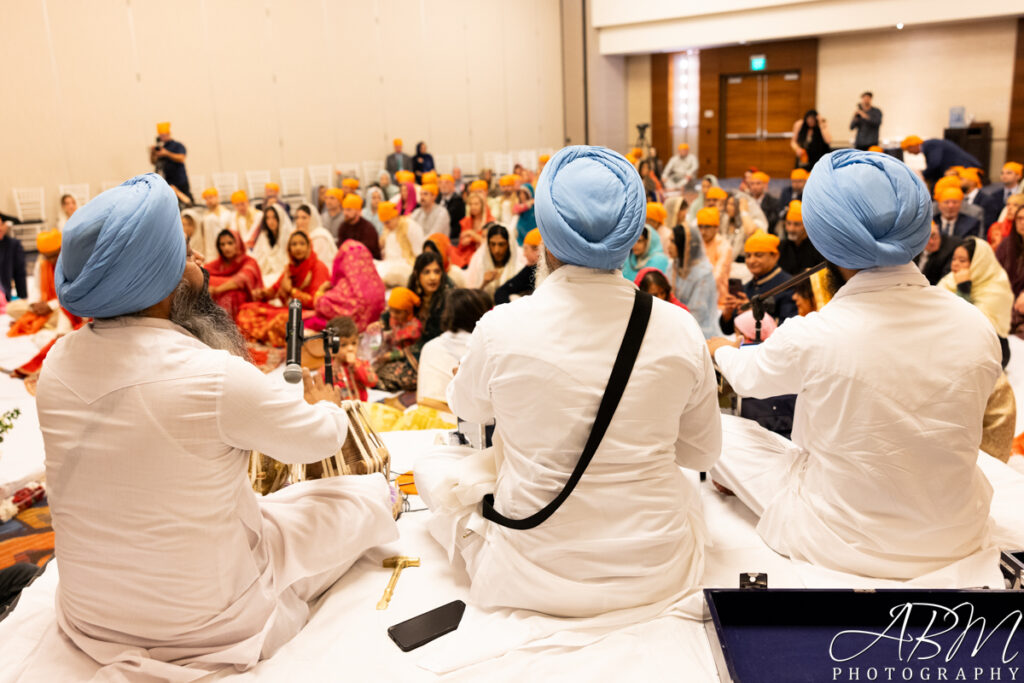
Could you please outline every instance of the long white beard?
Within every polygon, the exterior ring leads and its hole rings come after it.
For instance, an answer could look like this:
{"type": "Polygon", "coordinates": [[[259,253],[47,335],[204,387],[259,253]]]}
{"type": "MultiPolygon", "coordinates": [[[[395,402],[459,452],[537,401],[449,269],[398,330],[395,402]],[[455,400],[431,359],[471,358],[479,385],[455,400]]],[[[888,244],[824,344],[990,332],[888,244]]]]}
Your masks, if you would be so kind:
{"type": "Polygon", "coordinates": [[[534,289],[538,288],[549,275],[550,275],[551,271],[548,265],[545,255],[542,253],[536,264],[536,268],[534,276],[534,289]]]}

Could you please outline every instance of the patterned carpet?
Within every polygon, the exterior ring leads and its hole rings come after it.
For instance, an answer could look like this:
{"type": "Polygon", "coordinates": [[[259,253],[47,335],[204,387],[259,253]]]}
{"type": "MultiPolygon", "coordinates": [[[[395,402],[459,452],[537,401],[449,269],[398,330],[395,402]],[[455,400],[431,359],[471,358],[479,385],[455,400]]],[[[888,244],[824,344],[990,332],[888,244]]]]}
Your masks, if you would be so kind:
{"type": "Polygon", "coordinates": [[[25,510],[12,520],[0,525],[0,570],[18,562],[28,562],[43,567],[54,555],[54,533],[51,526],[50,512],[46,498],[44,498],[34,506],[25,510]]]}

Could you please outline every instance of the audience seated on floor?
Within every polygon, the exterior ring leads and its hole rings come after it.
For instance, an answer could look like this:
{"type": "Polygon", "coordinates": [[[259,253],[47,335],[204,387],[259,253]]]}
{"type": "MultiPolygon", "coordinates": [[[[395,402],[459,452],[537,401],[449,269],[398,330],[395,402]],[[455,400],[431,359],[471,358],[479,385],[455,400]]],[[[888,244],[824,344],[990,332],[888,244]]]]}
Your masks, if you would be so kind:
{"type": "Polygon", "coordinates": [[[486,243],[474,253],[466,272],[466,282],[468,287],[481,289],[493,298],[496,291],[500,286],[511,280],[522,267],[518,246],[505,226],[494,223],[486,228],[486,243]]]}
{"type": "Polygon", "coordinates": [[[232,230],[242,238],[246,249],[252,249],[258,235],[258,228],[262,220],[262,212],[252,207],[249,202],[247,193],[243,190],[238,190],[231,195],[231,200],[233,212],[228,223],[228,229],[232,230]]]}
{"type": "MultiPolygon", "coordinates": [[[[744,249],[744,262],[752,277],[743,287],[744,291],[740,293],[727,295],[723,303],[719,323],[723,333],[731,335],[734,331],[733,321],[739,307],[749,302],[754,296],[768,291],[786,282],[792,276],[779,266],[779,237],[759,231],[747,238],[744,249]]],[[[797,314],[790,289],[775,295],[765,303],[766,311],[780,323],[797,314]]]]}
{"type": "Polygon", "coordinates": [[[400,215],[395,204],[390,202],[381,202],[378,206],[378,217],[383,228],[379,238],[382,260],[378,262],[378,270],[387,286],[396,286],[404,284],[410,276],[416,257],[423,251],[424,235],[421,225],[414,219],[415,213],[409,216],[400,215]]]}
{"type": "Polygon", "coordinates": [[[718,335],[720,332],[717,320],[719,316],[718,301],[718,286],[716,282],[713,268],[705,253],[702,237],[699,228],[680,225],[673,230],[673,238],[670,249],[670,255],[673,259],[670,272],[674,279],[673,293],[687,308],[696,320],[706,338],[718,335]]]}
{"type": "Polygon", "coordinates": [[[515,276],[503,283],[496,289],[494,297],[494,304],[499,305],[510,301],[515,298],[532,294],[538,285],[537,276],[538,264],[542,257],[543,247],[542,237],[539,229],[535,228],[525,236],[522,252],[524,265],[515,276]]]}

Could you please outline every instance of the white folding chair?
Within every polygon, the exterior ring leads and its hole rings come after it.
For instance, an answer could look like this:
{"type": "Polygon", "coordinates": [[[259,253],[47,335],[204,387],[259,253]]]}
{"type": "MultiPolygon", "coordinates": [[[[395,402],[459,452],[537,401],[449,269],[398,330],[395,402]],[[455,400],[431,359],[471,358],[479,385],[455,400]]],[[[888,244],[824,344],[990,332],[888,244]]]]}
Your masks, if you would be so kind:
{"type": "Polygon", "coordinates": [[[477,163],[477,157],[475,152],[469,152],[465,153],[460,153],[456,155],[457,166],[461,171],[464,176],[474,176],[478,174],[479,170],[477,163]]]}
{"type": "Polygon", "coordinates": [[[44,188],[40,187],[34,187],[32,188],[13,188],[16,211],[19,221],[23,223],[37,221],[45,222],[44,188]]]}
{"type": "Polygon", "coordinates": [[[361,166],[362,168],[362,177],[361,184],[363,187],[367,187],[371,184],[377,182],[380,172],[386,169],[381,161],[364,161],[361,166]]]}
{"type": "Polygon", "coordinates": [[[439,174],[450,174],[455,165],[454,156],[450,154],[445,154],[441,155],[434,155],[435,169],[439,174]]]}
{"type": "Polygon", "coordinates": [[[70,195],[74,197],[79,208],[86,204],[90,198],[89,183],[82,183],[80,184],[63,184],[59,185],[59,196],[62,197],[66,195],[70,195]]]}
{"type": "Polygon", "coordinates": [[[305,170],[300,166],[295,168],[284,168],[280,169],[280,188],[281,196],[286,197],[296,196],[305,199],[305,170]]]}
{"type": "Polygon", "coordinates": [[[202,174],[190,174],[190,185],[193,196],[197,202],[201,203],[201,194],[208,186],[206,183],[206,176],[202,174]]]}
{"type": "Polygon", "coordinates": [[[271,175],[269,170],[259,170],[255,171],[246,171],[245,174],[248,194],[250,199],[256,198],[261,199],[265,197],[265,185],[271,181],[271,175]]]}
{"type": "Polygon", "coordinates": [[[46,226],[42,223],[26,223],[12,226],[11,231],[13,237],[21,242],[23,249],[27,252],[37,252],[37,247],[36,238],[39,233],[46,226]]]}
{"type": "Polygon", "coordinates": [[[329,188],[334,186],[333,179],[333,169],[331,164],[325,164],[321,165],[310,165],[308,168],[311,186],[315,188],[320,186],[324,186],[329,188]]]}
{"type": "Polygon", "coordinates": [[[352,178],[360,179],[361,175],[360,165],[356,162],[339,162],[335,164],[335,175],[338,182],[332,184],[335,185],[339,185],[342,179],[351,177],[352,178]]]}
{"type": "Polygon", "coordinates": [[[236,172],[221,172],[212,174],[212,181],[213,185],[217,190],[222,201],[229,200],[232,194],[239,189],[238,176],[236,172]]]}
{"type": "Polygon", "coordinates": [[[511,154],[503,153],[495,153],[493,157],[493,169],[497,175],[503,175],[511,173],[514,165],[513,159],[511,154]]]}
{"type": "Polygon", "coordinates": [[[482,168],[490,169],[492,171],[496,173],[498,172],[496,167],[497,163],[496,156],[497,158],[497,153],[493,152],[485,152],[483,158],[483,164],[482,168]]]}
{"type": "Polygon", "coordinates": [[[531,170],[535,170],[538,164],[538,154],[536,150],[532,149],[520,150],[516,155],[515,160],[526,169],[531,170]]]}

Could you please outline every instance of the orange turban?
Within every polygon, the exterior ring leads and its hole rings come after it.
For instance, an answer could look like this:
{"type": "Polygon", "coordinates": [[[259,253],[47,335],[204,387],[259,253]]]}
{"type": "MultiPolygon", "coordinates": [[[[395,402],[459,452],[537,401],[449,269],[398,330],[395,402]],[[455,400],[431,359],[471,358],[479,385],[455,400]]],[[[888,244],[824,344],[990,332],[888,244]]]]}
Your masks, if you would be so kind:
{"type": "Polygon", "coordinates": [[[170,122],[160,122],[156,124],[156,128],[157,134],[163,135],[164,134],[170,134],[170,122]]]}
{"type": "Polygon", "coordinates": [[[960,171],[958,175],[960,179],[965,180],[969,179],[974,181],[979,186],[982,184],[980,175],[977,169],[972,168],[968,168],[960,171]]]}
{"type": "Polygon", "coordinates": [[[426,183],[421,186],[421,193],[424,192],[430,193],[436,197],[439,193],[439,189],[437,185],[433,183],[426,183]]]}
{"type": "Polygon", "coordinates": [[[499,186],[504,187],[514,186],[518,178],[513,174],[507,174],[500,177],[499,182],[499,186]]]}
{"type": "Polygon", "coordinates": [[[757,180],[766,183],[766,184],[770,182],[770,176],[766,173],[762,171],[759,171],[752,174],[752,179],[757,180]]]}
{"type": "Polygon", "coordinates": [[[534,228],[525,235],[524,240],[524,245],[539,246],[542,244],[542,237],[539,228],[534,228]]]}
{"type": "Polygon", "coordinates": [[[429,171],[422,174],[421,179],[421,185],[434,184],[438,183],[438,177],[437,173],[433,171],[429,171]]]}
{"type": "Polygon", "coordinates": [[[690,146],[686,143],[680,143],[677,148],[679,152],[688,152],[690,148],[690,146]]]}
{"type": "Polygon", "coordinates": [[[793,170],[790,175],[790,180],[806,180],[809,178],[809,174],[807,170],[799,168],[793,170]]]}
{"type": "Polygon", "coordinates": [[[273,182],[269,182],[265,184],[265,190],[280,191],[280,188],[278,184],[273,182]]]}
{"type": "Polygon", "coordinates": [[[396,171],[395,178],[396,182],[403,183],[413,183],[415,180],[415,174],[411,171],[406,170],[396,171]]]}
{"type": "Polygon", "coordinates": [[[480,179],[472,182],[469,187],[470,192],[487,192],[489,188],[487,181],[480,179]]]}
{"type": "Polygon", "coordinates": [[[403,142],[401,138],[394,138],[393,141],[393,145],[398,146],[402,146],[403,142]]]}
{"type": "Polygon", "coordinates": [[[630,150],[630,154],[634,157],[638,159],[642,157],[643,153],[643,148],[635,147],[630,150]]]}
{"type": "Polygon", "coordinates": [[[799,200],[791,200],[786,216],[786,221],[797,222],[802,222],[802,202],[799,200]]]}
{"type": "Polygon", "coordinates": [[[647,219],[663,223],[667,217],[667,212],[663,204],[656,202],[648,202],[646,206],[646,213],[647,219]]]}
{"type": "Polygon", "coordinates": [[[884,149],[881,146],[877,145],[873,145],[869,147],[867,151],[871,152],[884,153],[884,149]]]}
{"type": "Polygon", "coordinates": [[[1008,170],[1018,175],[1024,175],[1024,166],[1020,163],[1010,161],[1012,162],[1006,162],[1003,167],[1004,170],[1008,170]]]}
{"type": "Polygon", "coordinates": [[[244,202],[248,200],[247,193],[243,190],[237,190],[230,195],[230,199],[231,203],[235,203],[244,202]]]}
{"type": "Polygon", "coordinates": [[[915,135],[910,135],[903,139],[901,143],[901,148],[905,150],[912,146],[918,145],[922,144],[923,140],[919,137],[915,135]]]}
{"type": "Polygon", "coordinates": [[[706,193],[706,199],[712,200],[727,199],[728,195],[722,188],[712,186],[706,193]]]}
{"type": "Polygon", "coordinates": [[[395,203],[391,202],[379,202],[377,210],[379,221],[386,222],[398,217],[398,212],[395,203]]]}
{"type": "Polygon", "coordinates": [[[720,227],[720,215],[719,210],[715,207],[701,208],[697,213],[697,227],[708,226],[720,227]]]}
{"type": "Polygon", "coordinates": [[[542,165],[546,164],[550,159],[550,155],[546,154],[541,154],[539,157],[539,163],[542,165]]]}
{"type": "Polygon", "coordinates": [[[204,198],[215,197],[219,195],[218,191],[216,187],[209,187],[202,192],[202,197],[204,198]]]}
{"type": "Polygon", "coordinates": [[[343,201],[346,195],[344,191],[339,188],[329,188],[326,193],[326,197],[332,197],[336,199],[340,202],[343,201]]]}
{"type": "Polygon", "coordinates": [[[59,230],[49,230],[38,233],[36,240],[37,250],[41,253],[50,253],[58,251],[61,247],[62,235],[59,230]]]}
{"type": "Polygon", "coordinates": [[[412,291],[405,287],[395,287],[390,293],[387,305],[391,308],[412,312],[416,307],[420,305],[420,298],[412,291]]]}
{"type": "Polygon", "coordinates": [[[441,181],[446,181],[454,183],[454,177],[450,174],[442,174],[439,179],[441,181]]]}
{"type": "Polygon", "coordinates": [[[359,188],[359,182],[356,178],[348,177],[342,180],[341,183],[342,187],[354,190],[359,188]]]}
{"type": "Polygon", "coordinates": [[[357,194],[348,194],[342,201],[342,207],[346,209],[355,209],[360,210],[363,206],[363,199],[357,194]]]}
{"type": "Polygon", "coordinates": [[[955,200],[962,201],[964,196],[962,189],[951,187],[943,190],[939,197],[939,201],[955,200]]]}
{"type": "Polygon", "coordinates": [[[758,230],[747,239],[744,246],[745,253],[778,253],[779,238],[774,235],[768,234],[762,230],[758,230]]]}
{"type": "Polygon", "coordinates": [[[950,188],[959,190],[960,188],[959,178],[956,176],[944,176],[935,183],[934,190],[934,197],[937,202],[943,191],[950,188]]]}

